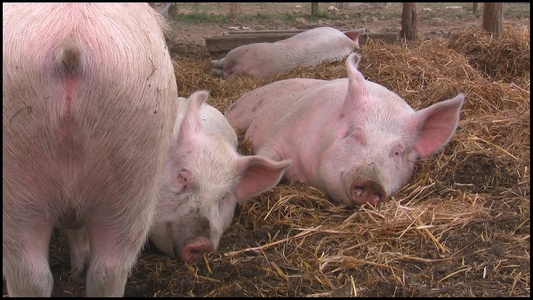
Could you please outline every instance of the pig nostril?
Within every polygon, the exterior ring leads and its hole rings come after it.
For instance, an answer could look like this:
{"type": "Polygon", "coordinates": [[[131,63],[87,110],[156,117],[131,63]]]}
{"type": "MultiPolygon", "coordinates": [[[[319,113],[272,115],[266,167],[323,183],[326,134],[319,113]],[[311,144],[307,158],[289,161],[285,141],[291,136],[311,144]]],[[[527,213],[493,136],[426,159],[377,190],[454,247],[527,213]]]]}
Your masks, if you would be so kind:
{"type": "Polygon", "coordinates": [[[360,205],[367,203],[369,203],[375,206],[376,205],[385,198],[385,194],[384,190],[381,185],[373,181],[368,180],[364,180],[355,183],[352,185],[351,190],[352,201],[360,205]]]}
{"type": "Polygon", "coordinates": [[[202,252],[195,250],[193,250],[189,252],[189,259],[192,260],[197,260],[201,258],[203,254],[202,252]]]}
{"type": "Polygon", "coordinates": [[[182,259],[186,262],[190,262],[192,261],[201,259],[203,255],[204,254],[216,251],[216,250],[209,241],[202,240],[200,241],[193,242],[185,246],[182,251],[182,259]]]}

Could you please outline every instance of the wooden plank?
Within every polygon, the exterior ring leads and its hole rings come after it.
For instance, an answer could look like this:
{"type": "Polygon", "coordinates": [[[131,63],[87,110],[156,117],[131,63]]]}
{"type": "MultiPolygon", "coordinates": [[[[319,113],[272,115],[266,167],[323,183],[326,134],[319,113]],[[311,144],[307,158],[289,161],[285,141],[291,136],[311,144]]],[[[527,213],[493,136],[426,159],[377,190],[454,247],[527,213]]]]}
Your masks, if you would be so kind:
{"type": "MultiPolygon", "coordinates": [[[[294,30],[230,30],[224,33],[224,35],[229,34],[253,34],[274,33],[300,33],[309,29],[296,29],[294,30]]],[[[360,30],[358,29],[348,29],[338,28],[336,29],[342,32],[354,30],[360,30]]]]}
{"type": "MultiPolygon", "coordinates": [[[[292,31],[280,31],[274,32],[257,31],[253,32],[244,32],[237,34],[236,33],[219,36],[210,36],[205,38],[205,41],[208,51],[212,53],[229,51],[237,47],[248,44],[267,42],[271,43],[291,37],[300,32],[292,31]]],[[[359,38],[359,43],[363,46],[368,38],[382,40],[387,43],[392,43],[397,40],[397,33],[364,33],[359,38]]]]}
{"type": "Polygon", "coordinates": [[[225,33],[230,35],[233,34],[255,34],[280,33],[299,33],[305,31],[303,30],[230,30],[232,31],[228,31],[225,33]]]}

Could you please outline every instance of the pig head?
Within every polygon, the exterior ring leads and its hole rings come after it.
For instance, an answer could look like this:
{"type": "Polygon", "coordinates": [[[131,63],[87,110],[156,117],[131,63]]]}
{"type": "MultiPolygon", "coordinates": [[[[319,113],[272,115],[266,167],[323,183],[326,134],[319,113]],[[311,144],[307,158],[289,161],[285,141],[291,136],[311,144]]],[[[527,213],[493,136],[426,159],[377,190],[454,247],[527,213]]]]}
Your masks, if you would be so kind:
{"type": "Polygon", "coordinates": [[[276,160],[292,159],[292,163],[283,176],[286,180],[306,182],[327,192],[331,199],[352,207],[366,203],[374,205],[389,197],[409,181],[417,159],[431,156],[448,143],[456,129],[465,95],[459,94],[455,98],[436,103],[426,108],[415,111],[399,96],[379,84],[365,80],[357,68],[360,58],[359,54],[353,53],[347,59],[348,78],[327,81],[312,79],[291,79],[275,82],[249,92],[236,101],[224,114],[230,123],[246,131],[245,136],[252,142],[255,153],[276,160]]]}
{"type": "Polygon", "coordinates": [[[359,47],[358,37],[365,29],[343,32],[331,27],[319,27],[313,29],[307,30],[284,40],[278,41],[274,43],[255,43],[238,47],[230,51],[224,58],[211,61],[212,68],[211,73],[227,79],[233,76],[248,74],[258,77],[267,77],[291,70],[299,66],[311,66],[316,65],[325,60],[337,61],[343,59],[349,54],[359,47]]]}
{"type": "Polygon", "coordinates": [[[260,156],[242,156],[237,153],[237,136],[222,114],[215,108],[203,102],[208,98],[208,91],[197,91],[191,95],[189,99],[180,98],[180,106],[187,106],[185,115],[180,114],[175,126],[173,139],[164,167],[164,182],[161,190],[157,212],[149,237],[159,250],[170,256],[178,256],[186,262],[201,258],[203,254],[216,250],[221,236],[231,223],[236,205],[276,185],[291,162],[286,160],[276,162],[260,156]]]}

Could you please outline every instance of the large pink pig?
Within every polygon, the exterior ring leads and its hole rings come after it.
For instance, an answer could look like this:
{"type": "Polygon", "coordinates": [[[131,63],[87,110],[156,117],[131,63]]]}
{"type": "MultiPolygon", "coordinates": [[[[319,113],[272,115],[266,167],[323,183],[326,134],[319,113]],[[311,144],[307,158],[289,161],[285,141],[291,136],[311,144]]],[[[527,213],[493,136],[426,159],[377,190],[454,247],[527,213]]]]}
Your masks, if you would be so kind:
{"type": "Polygon", "coordinates": [[[363,75],[356,69],[361,55],[354,53],[347,58],[348,78],[327,81],[311,79],[291,79],[278,81],[249,92],[236,101],[224,114],[231,124],[246,130],[245,137],[251,140],[255,153],[276,160],[292,159],[292,163],[284,175],[285,179],[306,182],[327,192],[331,199],[351,207],[366,203],[374,205],[390,196],[407,183],[412,174],[416,160],[420,157],[428,157],[443,147],[450,140],[457,126],[464,95],[460,94],[452,99],[437,103],[416,112],[399,96],[379,84],[365,80],[363,75]]]}
{"type": "Polygon", "coordinates": [[[155,211],[159,186],[177,112],[177,88],[173,68],[162,30],[163,20],[148,4],[96,3],[89,4],[69,3],[40,3],[8,4],[3,3],[3,273],[9,296],[50,296],[53,289],[53,277],[48,264],[49,241],[54,227],[67,229],[70,248],[75,252],[73,265],[83,269],[86,262],[86,292],[88,296],[122,296],[128,275],[147,236],[155,211]],[[87,235],[91,248],[85,247],[87,235]],[[78,235],[77,230],[87,233],[78,235]]]}
{"type": "Polygon", "coordinates": [[[203,254],[216,250],[222,234],[231,223],[236,205],[276,185],[291,162],[287,161],[275,162],[260,156],[240,156],[236,150],[238,140],[235,132],[220,111],[204,102],[208,97],[208,91],[197,91],[191,95],[189,99],[180,98],[180,111],[186,111],[185,115],[179,114],[175,126],[173,139],[165,165],[165,180],[161,190],[157,213],[149,235],[151,240],[161,251],[170,256],[178,256],[186,262],[201,258],[203,254]]]}
{"type": "Polygon", "coordinates": [[[359,47],[358,37],[365,29],[343,32],[331,27],[317,27],[319,28],[310,29],[295,35],[287,39],[271,43],[257,43],[240,46],[228,52],[226,56],[218,60],[211,61],[212,68],[211,73],[227,79],[232,76],[248,74],[258,77],[267,77],[291,70],[299,66],[312,66],[317,65],[323,61],[328,60],[337,61],[343,59],[349,54],[359,47]]]}

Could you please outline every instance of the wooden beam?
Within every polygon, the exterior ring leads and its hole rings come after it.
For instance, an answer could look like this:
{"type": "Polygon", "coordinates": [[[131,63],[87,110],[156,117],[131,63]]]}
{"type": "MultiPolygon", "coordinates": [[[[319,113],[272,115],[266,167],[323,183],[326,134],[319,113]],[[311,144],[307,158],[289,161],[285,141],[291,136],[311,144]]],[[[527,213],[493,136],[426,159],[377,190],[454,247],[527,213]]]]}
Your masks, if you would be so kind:
{"type": "MultiPolygon", "coordinates": [[[[210,36],[205,38],[205,41],[208,51],[212,53],[221,52],[226,52],[243,45],[255,43],[269,42],[270,43],[289,38],[304,30],[281,31],[273,30],[268,30],[266,31],[231,31],[224,35],[220,36],[210,36]]],[[[382,40],[386,43],[394,43],[397,39],[397,33],[364,33],[359,38],[359,43],[363,46],[368,38],[382,40]]]]}

